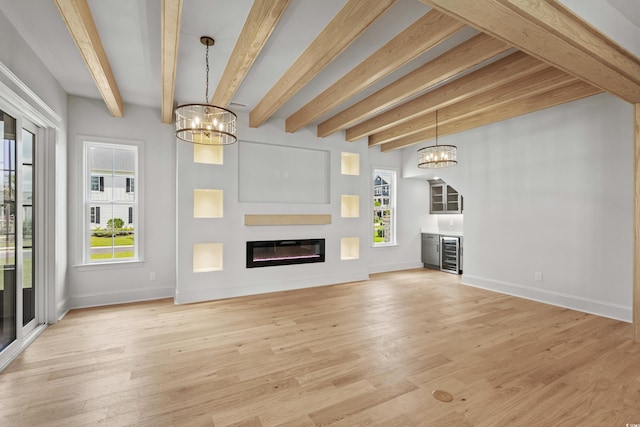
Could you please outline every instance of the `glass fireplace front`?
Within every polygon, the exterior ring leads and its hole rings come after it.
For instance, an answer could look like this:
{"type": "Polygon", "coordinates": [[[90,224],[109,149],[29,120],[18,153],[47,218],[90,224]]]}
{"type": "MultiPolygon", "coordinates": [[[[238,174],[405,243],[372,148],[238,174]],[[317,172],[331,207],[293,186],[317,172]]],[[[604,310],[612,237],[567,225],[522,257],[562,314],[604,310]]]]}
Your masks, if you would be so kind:
{"type": "Polygon", "coordinates": [[[251,268],[295,264],[325,262],[325,239],[304,239],[301,240],[250,241],[246,243],[246,267],[251,268]]]}

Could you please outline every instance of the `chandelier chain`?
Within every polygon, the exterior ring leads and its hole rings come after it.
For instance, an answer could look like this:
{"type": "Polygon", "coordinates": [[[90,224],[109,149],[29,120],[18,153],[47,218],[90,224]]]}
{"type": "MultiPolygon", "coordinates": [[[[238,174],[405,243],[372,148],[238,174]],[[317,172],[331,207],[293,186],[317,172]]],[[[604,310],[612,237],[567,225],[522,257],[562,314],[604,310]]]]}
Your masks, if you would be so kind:
{"type": "Polygon", "coordinates": [[[205,99],[205,103],[208,104],[209,102],[208,94],[209,80],[209,46],[210,45],[206,44],[206,53],[205,57],[206,63],[206,80],[205,99]]]}
{"type": "Polygon", "coordinates": [[[435,115],[436,113],[436,118],[435,135],[435,144],[437,147],[438,143],[438,110],[436,110],[435,115]]]}

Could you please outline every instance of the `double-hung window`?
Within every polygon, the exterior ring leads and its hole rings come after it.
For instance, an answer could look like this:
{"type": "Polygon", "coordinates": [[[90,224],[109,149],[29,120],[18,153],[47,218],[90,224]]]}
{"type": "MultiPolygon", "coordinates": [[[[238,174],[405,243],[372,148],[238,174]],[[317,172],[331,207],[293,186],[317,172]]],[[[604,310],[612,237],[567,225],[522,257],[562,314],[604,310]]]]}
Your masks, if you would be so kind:
{"type": "Polygon", "coordinates": [[[395,229],[396,225],[396,171],[391,169],[376,169],[373,170],[373,246],[387,246],[396,244],[396,234],[395,229]]]}
{"type": "Polygon", "coordinates": [[[84,141],[85,186],[84,199],[85,220],[84,225],[84,262],[89,263],[139,260],[140,256],[139,243],[139,220],[137,216],[139,198],[134,185],[138,176],[138,145],[121,144],[84,141]]]}

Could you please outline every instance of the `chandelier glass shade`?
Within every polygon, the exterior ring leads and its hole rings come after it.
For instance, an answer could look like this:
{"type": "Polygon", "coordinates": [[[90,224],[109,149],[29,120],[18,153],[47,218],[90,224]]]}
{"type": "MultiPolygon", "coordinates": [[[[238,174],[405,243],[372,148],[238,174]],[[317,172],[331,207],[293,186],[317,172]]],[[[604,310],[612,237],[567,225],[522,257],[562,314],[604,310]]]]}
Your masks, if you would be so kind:
{"type": "Polygon", "coordinates": [[[200,39],[201,43],[206,46],[206,80],[205,103],[200,104],[196,103],[180,105],[175,109],[176,127],[176,137],[181,140],[195,144],[208,145],[228,145],[237,142],[236,131],[236,124],[237,118],[236,114],[225,108],[208,104],[209,47],[215,43],[211,37],[203,36],[200,39]]]}
{"type": "Polygon", "coordinates": [[[233,112],[224,108],[208,104],[188,104],[179,106],[176,110],[176,137],[184,141],[204,145],[226,145],[235,143],[237,141],[236,132],[236,123],[237,117],[233,112]]]}
{"type": "Polygon", "coordinates": [[[452,145],[435,145],[433,146],[424,147],[418,150],[418,167],[432,169],[449,167],[457,164],[457,147],[452,145]]]}
{"type": "Polygon", "coordinates": [[[424,147],[418,150],[418,168],[432,169],[443,168],[453,166],[457,164],[457,147],[453,145],[438,145],[438,113],[436,110],[435,142],[436,145],[424,147]]]}

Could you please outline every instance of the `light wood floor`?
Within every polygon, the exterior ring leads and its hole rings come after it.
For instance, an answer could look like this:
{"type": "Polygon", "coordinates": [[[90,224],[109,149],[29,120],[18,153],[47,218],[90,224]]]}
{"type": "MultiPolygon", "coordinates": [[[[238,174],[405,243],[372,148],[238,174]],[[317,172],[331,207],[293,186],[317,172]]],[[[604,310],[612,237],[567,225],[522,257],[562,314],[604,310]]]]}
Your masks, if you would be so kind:
{"type": "Polygon", "coordinates": [[[640,422],[640,344],[632,342],[630,324],[459,285],[458,276],[423,269],[373,275],[371,281],[179,306],[168,300],[71,311],[62,321],[49,328],[0,375],[0,422],[1,426],[44,425],[162,426],[166,425],[265,426],[621,426],[640,422]],[[454,401],[447,403],[434,399],[433,390],[449,391],[454,401]]]}

